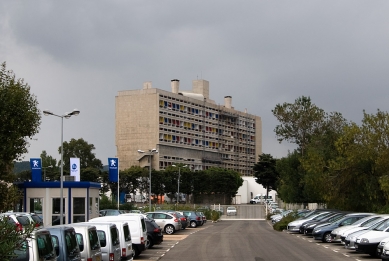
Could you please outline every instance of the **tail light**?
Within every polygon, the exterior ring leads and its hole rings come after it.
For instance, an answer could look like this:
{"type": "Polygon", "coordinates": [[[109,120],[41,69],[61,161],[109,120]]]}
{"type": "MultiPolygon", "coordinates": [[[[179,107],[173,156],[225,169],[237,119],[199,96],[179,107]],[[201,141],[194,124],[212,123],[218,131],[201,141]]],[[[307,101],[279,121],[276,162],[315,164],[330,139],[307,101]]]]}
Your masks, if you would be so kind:
{"type": "Polygon", "coordinates": [[[114,261],[114,253],[110,253],[109,256],[109,261],[114,261]]]}
{"type": "Polygon", "coordinates": [[[144,241],[144,237],[141,237],[141,244],[142,244],[146,243],[144,241]]]}
{"type": "Polygon", "coordinates": [[[23,229],[23,228],[22,224],[18,223],[16,223],[16,231],[22,231],[23,229]]]}
{"type": "Polygon", "coordinates": [[[155,233],[160,233],[161,230],[158,228],[156,228],[152,231],[155,233]]]}
{"type": "Polygon", "coordinates": [[[93,261],[93,259],[91,258],[87,258],[87,261],[93,261]]]}
{"type": "Polygon", "coordinates": [[[196,220],[200,221],[200,217],[198,216],[197,215],[196,220]]]}
{"type": "Polygon", "coordinates": [[[175,222],[179,222],[179,219],[175,218],[174,221],[175,222]]]}
{"type": "Polygon", "coordinates": [[[126,257],[126,248],[122,248],[122,257],[126,257]]]}
{"type": "Polygon", "coordinates": [[[39,223],[35,223],[35,227],[40,227],[40,224],[39,223]]]}

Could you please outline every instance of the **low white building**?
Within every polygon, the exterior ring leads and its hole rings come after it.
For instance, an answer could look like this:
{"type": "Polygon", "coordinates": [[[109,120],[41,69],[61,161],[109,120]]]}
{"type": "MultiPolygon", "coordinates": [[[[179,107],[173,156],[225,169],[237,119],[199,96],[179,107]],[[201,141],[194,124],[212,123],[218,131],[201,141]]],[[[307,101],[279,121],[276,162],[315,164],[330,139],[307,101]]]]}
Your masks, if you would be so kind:
{"type": "MultiPolygon", "coordinates": [[[[247,177],[243,176],[242,179],[243,179],[243,183],[241,187],[239,188],[236,196],[233,200],[234,205],[235,204],[245,204],[250,203],[250,199],[252,199],[256,194],[266,195],[266,190],[262,185],[257,183],[255,177],[247,177]]],[[[269,192],[269,196],[272,196],[273,200],[275,200],[277,195],[277,191],[271,190],[269,192]]]]}

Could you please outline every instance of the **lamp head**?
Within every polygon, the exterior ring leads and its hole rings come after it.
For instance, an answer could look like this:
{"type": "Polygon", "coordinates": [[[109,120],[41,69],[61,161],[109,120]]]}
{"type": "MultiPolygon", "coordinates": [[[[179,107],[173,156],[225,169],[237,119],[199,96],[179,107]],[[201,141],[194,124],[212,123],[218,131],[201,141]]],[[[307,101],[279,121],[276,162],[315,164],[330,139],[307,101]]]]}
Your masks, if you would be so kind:
{"type": "Polygon", "coordinates": [[[137,150],[138,153],[144,153],[144,151],[142,150],[137,150]]]}
{"type": "Polygon", "coordinates": [[[52,112],[48,110],[44,110],[43,113],[45,116],[52,115],[54,114],[52,112]]]}
{"type": "Polygon", "coordinates": [[[80,113],[81,112],[77,109],[75,109],[69,114],[76,116],[78,116],[80,113]]]}

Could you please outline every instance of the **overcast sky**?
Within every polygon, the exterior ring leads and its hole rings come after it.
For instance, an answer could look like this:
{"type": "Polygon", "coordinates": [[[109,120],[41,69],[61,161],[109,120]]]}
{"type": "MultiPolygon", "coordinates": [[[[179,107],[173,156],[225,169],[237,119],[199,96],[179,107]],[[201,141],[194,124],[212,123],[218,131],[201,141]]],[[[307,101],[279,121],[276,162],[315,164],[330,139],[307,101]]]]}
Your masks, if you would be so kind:
{"type": "MultiPolygon", "coordinates": [[[[210,98],[223,105],[226,94],[232,96],[232,105],[237,109],[261,116],[263,126],[263,151],[279,158],[285,156],[294,146],[286,143],[278,144],[273,130],[278,123],[271,111],[278,103],[291,102],[301,96],[309,96],[316,105],[327,112],[338,111],[348,120],[360,123],[365,109],[369,113],[375,113],[377,109],[388,111],[389,103],[389,1],[384,0],[300,1],[281,0],[273,1],[250,0],[240,1],[220,0],[176,1],[115,0],[105,1],[14,1],[1,0],[0,5],[0,63],[6,61],[8,69],[12,69],[18,78],[24,78],[37,98],[42,111],[46,109],[61,115],[76,108],[81,111],[80,115],[64,121],[64,141],[81,138],[96,146],[95,155],[106,165],[108,157],[116,156],[115,137],[115,97],[120,90],[141,89],[144,81],[152,81],[153,87],[171,91],[170,79],[179,79],[181,90],[190,90],[194,79],[204,79],[210,81],[210,98]]],[[[53,116],[43,116],[39,134],[32,141],[24,160],[39,156],[43,149],[59,160],[58,148],[61,140],[61,119],[53,116]]]]}

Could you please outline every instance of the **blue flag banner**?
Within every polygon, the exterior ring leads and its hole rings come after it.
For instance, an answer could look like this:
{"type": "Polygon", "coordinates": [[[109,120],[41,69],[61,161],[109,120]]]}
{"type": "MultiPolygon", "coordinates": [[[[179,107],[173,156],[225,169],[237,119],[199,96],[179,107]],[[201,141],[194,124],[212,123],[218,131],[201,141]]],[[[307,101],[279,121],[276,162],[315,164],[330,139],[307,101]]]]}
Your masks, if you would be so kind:
{"type": "Polygon", "coordinates": [[[35,182],[42,182],[42,171],[41,158],[30,158],[30,164],[32,176],[32,181],[35,182]]]}
{"type": "Polygon", "coordinates": [[[109,176],[109,181],[112,182],[118,182],[119,170],[119,162],[118,158],[108,158],[109,176]]]}

